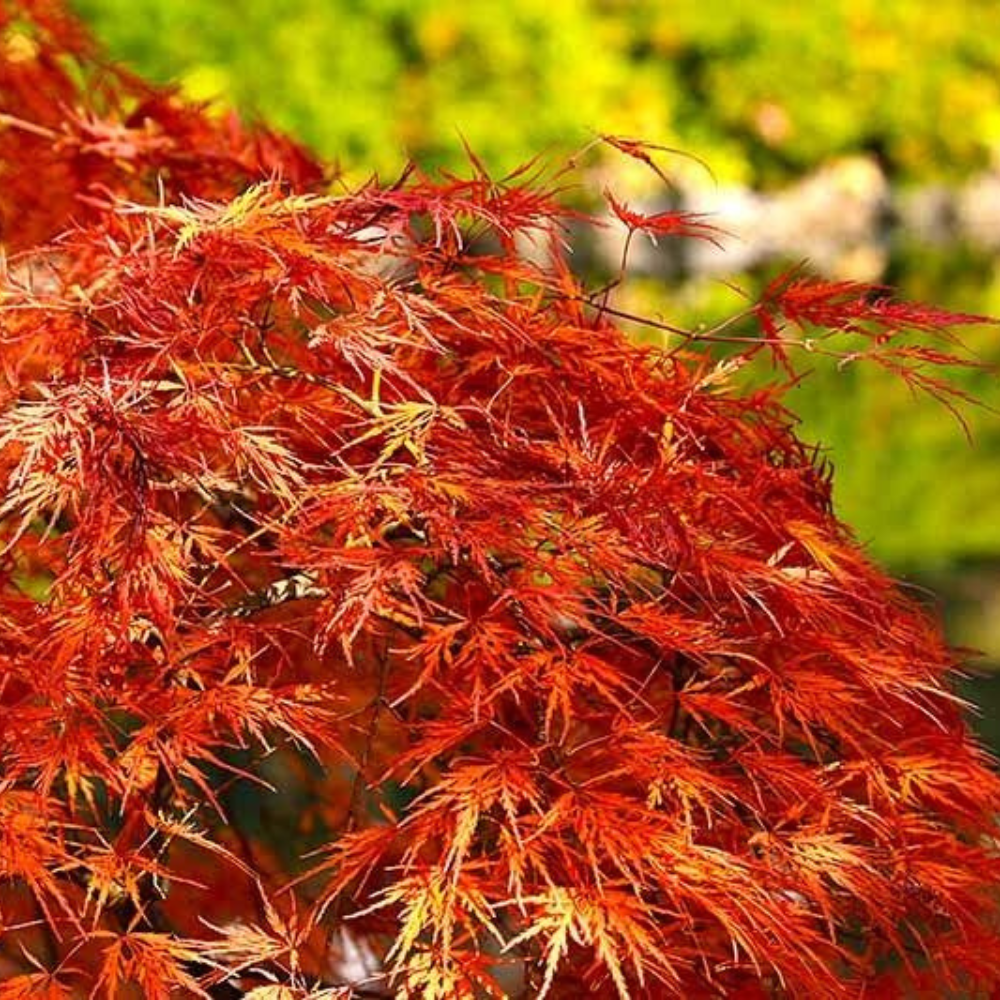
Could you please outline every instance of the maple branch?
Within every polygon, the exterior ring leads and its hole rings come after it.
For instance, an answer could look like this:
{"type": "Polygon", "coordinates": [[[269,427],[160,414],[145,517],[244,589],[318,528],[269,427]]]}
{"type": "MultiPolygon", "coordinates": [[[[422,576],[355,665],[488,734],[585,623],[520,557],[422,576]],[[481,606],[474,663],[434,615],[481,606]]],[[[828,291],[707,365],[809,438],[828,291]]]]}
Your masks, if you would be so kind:
{"type": "Polygon", "coordinates": [[[36,136],[54,141],[61,138],[60,133],[39,125],[6,113],[0,112],[0,127],[12,127],[36,136]]]}
{"type": "Polygon", "coordinates": [[[309,571],[296,571],[271,583],[265,587],[242,597],[235,603],[213,613],[212,617],[246,618],[265,610],[288,602],[307,599],[320,599],[326,597],[330,591],[318,585],[316,575],[309,571]]]}
{"type": "Polygon", "coordinates": [[[360,803],[362,781],[367,781],[365,774],[369,764],[380,720],[382,710],[385,706],[389,667],[388,649],[386,645],[379,657],[378,682],[377,692],[371,703],[371,713],[365,736],[365,740],[358,766],[353,777],[344,827],[345,834],[351,832],[357,820],[357,808],[360,803]]]}

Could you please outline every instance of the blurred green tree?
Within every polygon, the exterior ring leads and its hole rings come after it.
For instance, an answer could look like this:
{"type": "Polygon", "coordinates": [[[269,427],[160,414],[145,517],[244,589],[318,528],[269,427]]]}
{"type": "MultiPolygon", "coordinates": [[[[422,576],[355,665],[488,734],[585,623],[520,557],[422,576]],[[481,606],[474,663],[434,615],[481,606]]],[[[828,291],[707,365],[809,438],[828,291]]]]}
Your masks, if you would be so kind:
{"type": "Polygon", "coordinates": [[[424,162],[454,167],[464,159],[458,129],[489,165],[503,170],[554,144],[569,149],[585,139],[587,127],[659,138],[702,155],[722,177],[759,184],[779,183],[834,154],[863,148],[878,153],[895,173],[909,177],[961,173],[990,162],[1000,150],[1000,33],[981,29],[997,16],[993,0],[823,0],[795,6],[780,0],[764,0],[742,7],[727,0],[513,0],[502,3],[458,3],[453,0],[250,0],[239,5],[220,0],[76,0],[113,52],[161,81],[179,76],[192,95],[222,96],[291,130],[351,169],[398,169],[406,151],[424,162]]]}

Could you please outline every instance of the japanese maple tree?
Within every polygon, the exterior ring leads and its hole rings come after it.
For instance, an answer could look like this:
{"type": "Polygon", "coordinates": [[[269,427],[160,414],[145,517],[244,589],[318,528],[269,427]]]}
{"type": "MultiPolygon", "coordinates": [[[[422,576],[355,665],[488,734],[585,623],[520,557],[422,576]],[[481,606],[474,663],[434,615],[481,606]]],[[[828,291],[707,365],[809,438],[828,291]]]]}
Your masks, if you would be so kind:
{"type": "MultiPolygon", "coordinates": [[[[889,366],[917,387],[948,393],[935,367],[959,358],[921,338],[981,319],[896,300],[880,289],[787,275],[731,321],[668,350],[634,345],[619,328],[615,298],[590,294],[568,270],[562,243],[570,210],[530,171],[496,182],[473,160],[469,179],[431,179],[412,169],[396,182],[343,190],[294,142],[207,112],[106,64],[79,24],[51,2],[0,3],[0,197],[6,250],[0,292],[0,1000],[27,997],[552,997],[835,997],[985,994],[998,983],[998,780],[968,731],[951,681],[959,663],[926,613],[870,562],[831,509],[829,468],[797,436],[777,388],[745,389],[733,379],[743,362],[764,351],[789,368],[802,348],[889,366]],[[282,827],[250,821],[246,804],[286,799],[282,827]]],[[[610,195],[615,222],[637,238],[722,238],[702,216],[642,213],[610,195]]],[[[610,136],[603,143],[660,169],[657,148],[610,136]]]]}

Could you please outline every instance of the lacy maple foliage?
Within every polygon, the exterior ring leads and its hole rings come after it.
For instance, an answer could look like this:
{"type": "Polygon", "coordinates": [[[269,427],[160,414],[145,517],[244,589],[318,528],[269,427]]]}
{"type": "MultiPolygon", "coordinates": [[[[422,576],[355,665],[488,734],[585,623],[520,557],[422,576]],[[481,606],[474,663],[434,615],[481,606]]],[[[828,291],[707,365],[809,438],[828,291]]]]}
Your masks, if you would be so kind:
{"type": "MultiPolygon", "coordinates": [[[[289,141],[214,118],[100,63],[80,27],[51,3],[0,4],[3,206],[7,249],[0,300],[0,998],[323,997],[844,997],[987,992],[996,983],[999,783],[966,727],[950,682],[957,662],[927,614],[870,563],[831,509],[829,470],[798,437],[776,389],[738,389],[733,372],[760,350],[784,363],[803,346],[888,365],[937,392],[927,366],[949,355],[907,338],[979,319],[888,299],[881,290],[788,276],[728,324],[697,334],[708,350],[639,348],[616,327],[613,299],[590,296],[568,270],[560,242],[568,213],[550,189],[521,177],[431,180],[412,170],[397,183],[323,194],[321,168],[289,141]],[[275,831],[244,808],[285,797],[295,814],[275,831]]],[[[701,217],[642,214],[614,200],[616,219],[636,233],[718,238],[701,217]]],[[[610,146],[653,163],[655,148],[609,137],[610,146]]]]}
{"type": "Polygon", "coordinates": [[[318,184],[324,176],[321,167],[297,144],[264,128],[245,128],[234,115],[215,120],[202,108],[183,101],[169,89],[153,87],[119,67],[108,64],[80,24],[53,0],[3,0],[0,9],[0,236],[9,250],[37,244],[61,231],[69,221],[89,222],[107,213],[116,198],[225,198],[249,184],[279,173],[286,184],[301,189],[318,184]]]}

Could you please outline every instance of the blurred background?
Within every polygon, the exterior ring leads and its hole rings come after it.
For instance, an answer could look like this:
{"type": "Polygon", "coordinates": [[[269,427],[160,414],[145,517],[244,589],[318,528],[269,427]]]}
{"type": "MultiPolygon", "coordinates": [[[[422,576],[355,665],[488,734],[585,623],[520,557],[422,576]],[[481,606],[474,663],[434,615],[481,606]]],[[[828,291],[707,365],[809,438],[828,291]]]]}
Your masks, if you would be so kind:
{"type": "MultiPolygon", "coordinates": [[[[116,57],[157,81],[178,81],[193,98],[225,101],[292,133],[338,164],[348,183],[376,173],[392,181],[410,156],[426,169],[468,170],[463,138],[496,175],[539,155],[558,164],[602,132],[634,136],[683,150],[710,165],[712,175],[684,156],[663,163],[678,182],[672,193],[624,158],[588,159],[587,191],[609,185],[647,212],[677,205],[713,213],[732,236],[723,255],[707,243],[681,249],[636,247],[625,307],[684,323],[711,322],[740,308],[730,281],[751,292],[772,275],[804,259],[826,276],[889,283],[905,297],[931,300],[952,310],[1000,316],[1000,9],[994,0],[758,0],[742,8],[728,0],[233,0],[76,0],[76,6],[116,57]]],[[[834,466],[837,510],[879,561],[942,613],[952,642],[982,651],[970,664],[966,691],[981,709],[976,724],[1000,751],[1000,416],[986,408],[965,411],[973,442],[946,409],[871,366],[837,370],[818,361],[811,376],[787,397],[807,439],[821,443],[834,466]]],[[[598,276],[615,270],[621,247],[610,234],[579,253],[580,266],[598,276]]],[[[1000,409],[1000,379],[962,369],[951,377],[987,405],[1000,409]]],[[[1000,328],[979,328],[970,344],[984,359],[1000,364],[1000,328]]]]}

